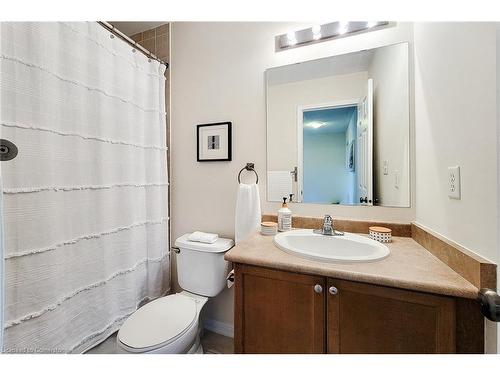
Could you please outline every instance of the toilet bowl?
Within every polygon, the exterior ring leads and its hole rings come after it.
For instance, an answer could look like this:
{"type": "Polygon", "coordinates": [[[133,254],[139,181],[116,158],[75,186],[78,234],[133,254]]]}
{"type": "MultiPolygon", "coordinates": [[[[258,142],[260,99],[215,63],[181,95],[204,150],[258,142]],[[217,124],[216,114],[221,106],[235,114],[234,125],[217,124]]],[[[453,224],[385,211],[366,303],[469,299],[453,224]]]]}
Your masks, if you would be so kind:
{"type": "Polygon", "coordinates": [[[191,294],[187,292],[179,293],[159,298],[143,306],[131,315],[125,322],[120,329],[117,337],[118,345],[123,352],[138,353],[156,353],[161,354],[199,352],[199,340],[195,340],[199,335],[199,319],[201,310],[209,298],[191,294]]]}
{"type": "Polygon", "coordinates": [[[209,297],[217,296],[226,286],[226,276],[230,270],[229,263],[224,260],[224,254],[234,245],[231,239],[219,238],[214,244],[207,244],[188,241],[189,232],[176,240],[175,245],[180,251],[176,256],[179,284],[185,291],[159,298],[143,306],[129,316],[120,329],[117,336],[118,352],[123,353],[163,354],[198,353],[203,353],[203,349],[200,343],[200,314],[209,297]]]}

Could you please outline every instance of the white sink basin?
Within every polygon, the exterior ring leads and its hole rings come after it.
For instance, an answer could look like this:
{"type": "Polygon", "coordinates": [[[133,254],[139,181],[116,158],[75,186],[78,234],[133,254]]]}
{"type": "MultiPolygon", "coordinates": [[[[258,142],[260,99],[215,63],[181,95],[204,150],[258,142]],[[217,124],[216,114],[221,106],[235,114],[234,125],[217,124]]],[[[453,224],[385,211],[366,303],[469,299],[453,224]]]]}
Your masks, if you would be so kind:
{"type": "Polygon", "coordinates": [[[388,247],[381,243],[369,238],[350,233],[345,233],[344,236],[327,236],[320,234],[313,233],[312,229],[304,229],[302,230],[294,230],[277,234],[274,238],[274,243],[277,247],[286,252],[304,258],[325,262],[368,262],[382,259],[386,257],[390,254],[388,247]]]}

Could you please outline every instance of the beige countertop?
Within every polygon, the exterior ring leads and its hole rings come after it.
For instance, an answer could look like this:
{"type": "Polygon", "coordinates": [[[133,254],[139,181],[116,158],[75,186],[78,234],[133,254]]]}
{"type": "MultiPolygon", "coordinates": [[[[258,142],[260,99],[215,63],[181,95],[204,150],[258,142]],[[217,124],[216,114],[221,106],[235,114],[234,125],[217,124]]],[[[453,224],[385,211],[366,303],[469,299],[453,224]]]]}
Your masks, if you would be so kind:
{"type": "Polygon", "coordinates": [[[478,291],[476,287],[445,264],[412,239],[408,237],[392,237],[393,242],[387,244],[391,252],[388,257],[379,261],[362,263],[325,263],[301,258],[284,252],[276,247],[273,243],[273,236],[264,236],[259,233],[254,233],[251,237],[237,245],[225,254],[225,259],[232,262],[265,267],[294,272],[324,276],[346,280],[362,282],[417,291],[467,298],[476,298],[478,291]]]}

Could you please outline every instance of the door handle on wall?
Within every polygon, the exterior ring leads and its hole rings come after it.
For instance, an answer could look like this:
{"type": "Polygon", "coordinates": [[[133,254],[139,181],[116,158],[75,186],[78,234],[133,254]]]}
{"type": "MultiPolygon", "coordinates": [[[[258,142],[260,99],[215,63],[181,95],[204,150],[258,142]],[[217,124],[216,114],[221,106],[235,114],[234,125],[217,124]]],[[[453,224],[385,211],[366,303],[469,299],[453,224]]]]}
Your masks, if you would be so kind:
{"type": "Polygon", "coordinates": [[[500,296],[494,290],[490,289],[483,288],[479,292],[477,300],[480,304],[481,311],[485,317],[491,321],[500,322],[500,296]]]}

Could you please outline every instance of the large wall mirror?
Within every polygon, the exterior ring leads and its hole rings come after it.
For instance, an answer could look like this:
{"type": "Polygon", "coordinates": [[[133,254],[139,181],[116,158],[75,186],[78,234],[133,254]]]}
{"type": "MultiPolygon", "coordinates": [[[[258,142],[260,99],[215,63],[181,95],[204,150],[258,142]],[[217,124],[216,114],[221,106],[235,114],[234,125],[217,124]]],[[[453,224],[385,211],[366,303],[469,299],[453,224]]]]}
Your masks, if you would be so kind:
{"type": "Polygon", "coordinates": [[[408,43],[401,43],[392,45],[290,65],[273,68],[266,71],[267,91],[267,201],[280,201],[293,194],[293,202],[351,205],[374,205],[404,207],[410,207],[409,118],[409,78],[408,43]]]}

